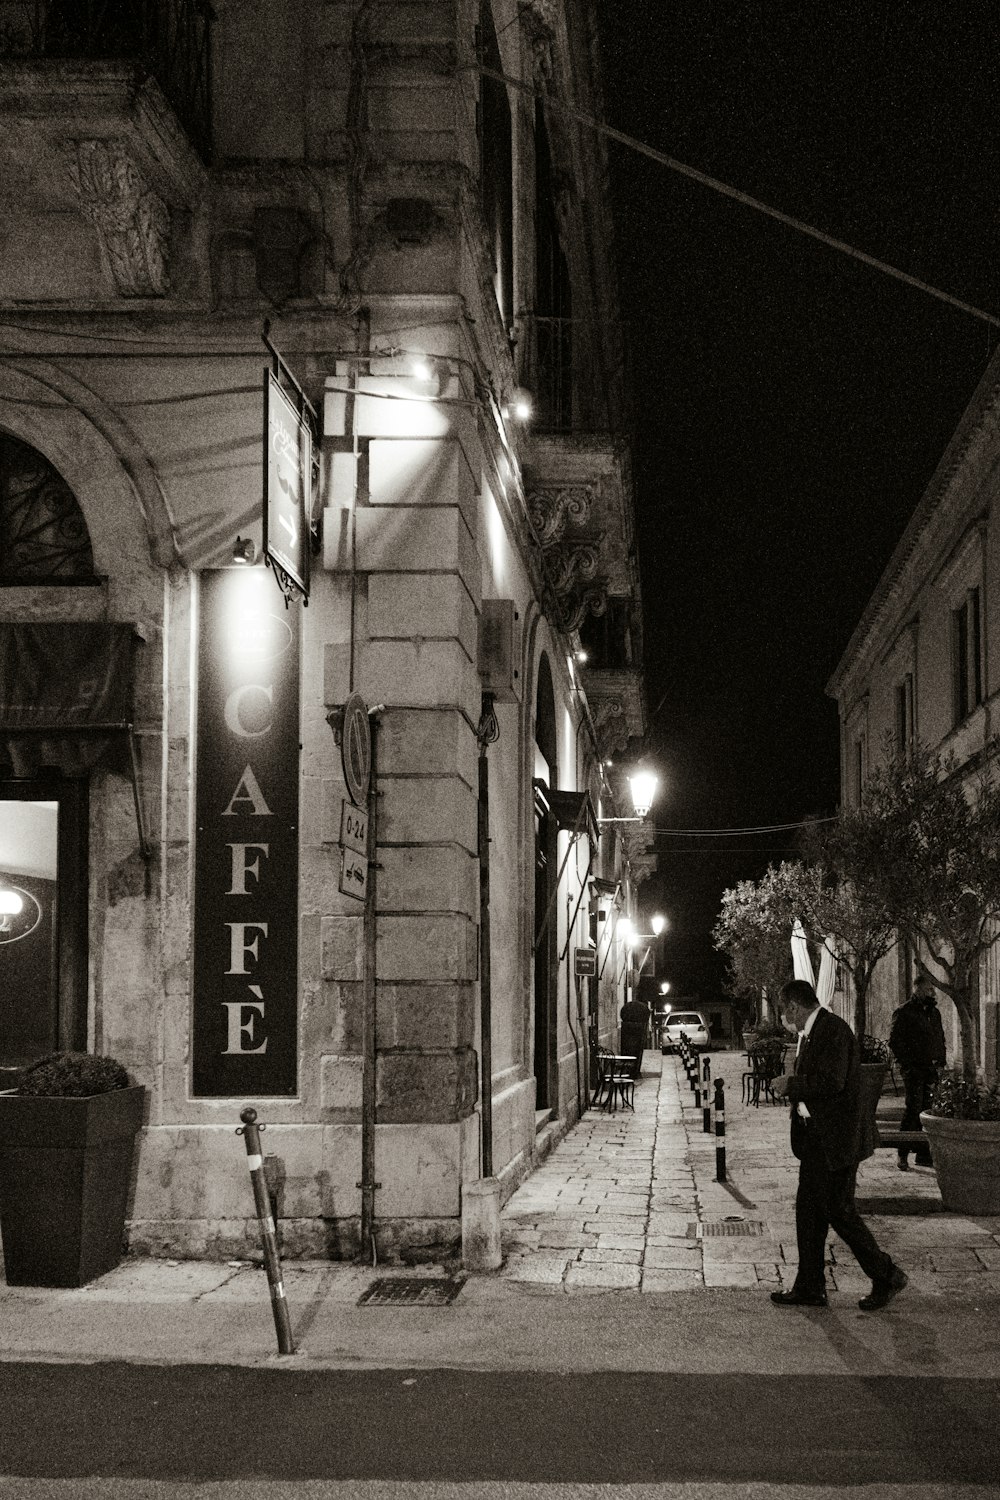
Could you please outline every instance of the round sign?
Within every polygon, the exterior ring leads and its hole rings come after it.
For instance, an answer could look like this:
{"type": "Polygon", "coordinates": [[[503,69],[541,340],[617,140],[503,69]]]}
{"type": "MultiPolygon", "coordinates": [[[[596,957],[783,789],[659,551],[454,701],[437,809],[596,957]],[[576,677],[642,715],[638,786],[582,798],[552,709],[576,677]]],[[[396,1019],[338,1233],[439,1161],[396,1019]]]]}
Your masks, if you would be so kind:
{"type": "Polygon", "coordinates": [[[371,736],[367,707],[360,694],[351,694],[344,706],[341,744],[342,758],[345,781],[352,802],[359,807],[367,805],[371,767],[371,736]]]}

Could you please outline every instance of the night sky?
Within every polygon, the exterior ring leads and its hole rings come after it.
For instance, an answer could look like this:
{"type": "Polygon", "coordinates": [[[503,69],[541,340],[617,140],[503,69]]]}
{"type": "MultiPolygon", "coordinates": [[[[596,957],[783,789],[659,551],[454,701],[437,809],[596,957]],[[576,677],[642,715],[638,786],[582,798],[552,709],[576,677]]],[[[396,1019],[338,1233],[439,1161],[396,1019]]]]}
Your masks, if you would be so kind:
{"type": "MultiPolygon", "coordinates": [[[[617,252],[634,404],[636,498],[644,605],[649,751],[667,779],[654,815],[658,829],[717,829],[785,822],[835,811],[839,792],[837,712],[823,690],[988,361],[1000,331],[611,142],[617,252]]],[[[606,119],[619,130],[990,313],[1000,313],[1000,32],[995,5],[958,0],[811,6],[730,0],[676,5],[667,0],[601,0],[606,119]]],[[[785,834],[697,839],[659,835],[659,871],[642,890],[642,905],[671,914],[664,970],[677,992],[718,993],[721,971],[709,940],[722,889],[783,856],[785,834]]]]}

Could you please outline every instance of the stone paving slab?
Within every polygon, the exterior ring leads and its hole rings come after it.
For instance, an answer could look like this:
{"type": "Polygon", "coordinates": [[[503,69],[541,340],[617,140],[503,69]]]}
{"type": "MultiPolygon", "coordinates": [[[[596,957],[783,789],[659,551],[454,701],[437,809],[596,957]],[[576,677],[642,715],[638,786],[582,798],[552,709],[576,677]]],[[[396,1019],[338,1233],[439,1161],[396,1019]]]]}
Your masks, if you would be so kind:
{"type": "MultiPolygon", "coordinates": [[[[541,1168],[512,1196],[503,1213],[504,1275],[531,1288],[572,1293],[639,1289],[644,1293],[706,1290],[714,1294],[755,1285],[763,1291],[792,1283],[796,1265],[794,1206],[797,1166],[789,1150],[787,1114],[783,1107],[751,1107],[740,1102],[741,1053],[712,1054],[713,1078],[722,1077],[727,1092],[726,1182],[716,1181],[717,1140],[702,1131],[702,1112],[692,1106],[679,1060],[647,1051],[636,1093],[636,1113],[624,1111],[611,1118],[588,1114],[553,1151],[541,1168]],[[764,1234],[694,1236],[694,1228],[728,1220],[763,1222],[764,1234]]],[[[878,1204],[880,1212],[864,1214],[875,1236],[910,1273],[910,1289],[923,1295],[975,1297],[1000,1292],[1000,1218],[975,1219],[942,1211],[933,1170],[897,1171],[895,1154],[882,1149],[859,1170],[858,1197],[878,1204]]],[[[869,1286],[846,1246],[831,1235],[828,1272],[831,1289],[853,1296],[869,1286]]]]}

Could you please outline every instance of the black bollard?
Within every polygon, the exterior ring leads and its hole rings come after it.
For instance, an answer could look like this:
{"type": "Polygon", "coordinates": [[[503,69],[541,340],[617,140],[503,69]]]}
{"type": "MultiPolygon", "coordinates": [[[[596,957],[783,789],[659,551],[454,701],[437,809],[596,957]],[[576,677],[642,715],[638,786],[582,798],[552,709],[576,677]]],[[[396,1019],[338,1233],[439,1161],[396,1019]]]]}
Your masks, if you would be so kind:
{"type": "Polygon", "coordinates": [[[239,1114],[243,1125],[235,1132],[244,1136],[257,1214],[261,1229],[265,1264],[280,1355],[295,1353],[288,1307],[285,1297],[275,1226],[264,1173],[259,1132],[267,1126],[257,1124],[257,1112],[248,1106],[239,1114]]]}
{"type": "Polygon", "coordinates": [[[697,1060],[694,1086],[695,1102],[695,1108],[700,1110],[702,1097],[701,1090],[701,1077],[700,1060],[697,1060]]]}
{"type": "Polygon", "coordinates": [[[710,1093],[711,1079],[710,1058],[706,1055],[703,1060],[703,1066],[704,1072],[702,1093],[703,1115],[703,1133],[711,1133],[711,1112],[710,1093]]]}
{"type": "Polygon", "coordinates": [[[717,1171],[716,1180],[720,1182],[726,1182],[725,1114],[724,1082],[720,1079],[716,1079],[714,1086],[715,1129],[716,1135],[716,1163],[717,1171]]]}

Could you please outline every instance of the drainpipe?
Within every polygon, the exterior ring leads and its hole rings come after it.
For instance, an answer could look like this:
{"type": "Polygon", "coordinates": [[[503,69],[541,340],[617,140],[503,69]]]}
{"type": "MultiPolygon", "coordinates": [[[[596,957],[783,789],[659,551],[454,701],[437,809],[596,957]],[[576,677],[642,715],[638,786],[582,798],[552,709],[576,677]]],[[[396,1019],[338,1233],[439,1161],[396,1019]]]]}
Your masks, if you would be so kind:
{"type": "Polygon", "coordinates": [[[361,1154],[361,1210],[360,1233],[362,1258],[370,1254],[372,1265],[377,1261],[375,1234],[375,1191],[380,1185],[375,1179],[376,1047],[376,908],[377,864],[377,812],[378,800],[377,759],[378,717],[370,710],[371,748],[367,851],[368,877],[363,922],[364,947],[362,1115],[361,1154]]]}
{"type": "Polygon", "coordinates": [[[480,1038],[481,1072],[480,1108],[481,1128],[481,1176],[485,1179],[493,1177],[491,995],[491,958],[489,828],[489,779],[487,745],[496,741],[499,736],[499,728],[494,711],[492,694],[484,693],[477,737],[479,745],[478,812],[480,966],[480,1038]]]}

